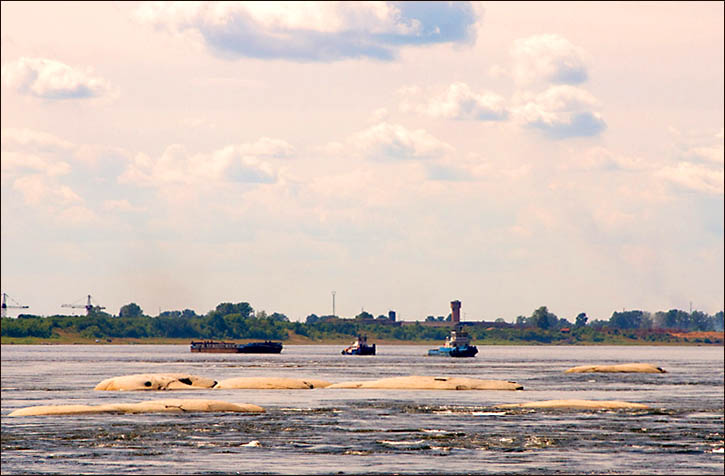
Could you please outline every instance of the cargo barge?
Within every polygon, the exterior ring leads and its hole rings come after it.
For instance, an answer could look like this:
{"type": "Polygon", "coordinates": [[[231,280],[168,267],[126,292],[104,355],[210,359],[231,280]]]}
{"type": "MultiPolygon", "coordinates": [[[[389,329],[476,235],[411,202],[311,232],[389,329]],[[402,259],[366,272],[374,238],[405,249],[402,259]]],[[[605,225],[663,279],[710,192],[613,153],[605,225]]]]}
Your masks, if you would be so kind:
{"type": "Polygon", "coordinates": [[[281,353],[283,346],[281,343],[269,341],[259,342],[255,342],[247,344],[240,344],[218,341],[192,341],[190,347],[190,352],[215,353],[281,353]]]}

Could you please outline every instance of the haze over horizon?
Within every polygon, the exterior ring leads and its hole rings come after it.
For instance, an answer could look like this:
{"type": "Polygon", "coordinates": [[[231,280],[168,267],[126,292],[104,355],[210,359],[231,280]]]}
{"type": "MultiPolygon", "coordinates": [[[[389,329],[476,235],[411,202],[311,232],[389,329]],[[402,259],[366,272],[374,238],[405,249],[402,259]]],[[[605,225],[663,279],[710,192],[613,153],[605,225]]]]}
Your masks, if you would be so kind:
{"type": "Polygon", "coordinates": [[[448,315],[452,299],[462,301],[462,320],[513,320],[542,306],[571,321],[579,312],[603,321],[622,308],[654,312],[690,308],[713,314],[723,309],[725,298],[724,181],[724,11],[722,2],[604,3],[361,2],[357,3],[211,2],[1,2],[2,39],[0,278],[3,292],[41,316],[68,312],[60,304],[83,302],[89,293],[112,314],[133,301],[148,314],[190,308],[202,315],[222,302],[249,302],[256,310],[285,313],[292,321],[332,312],[331,291],[336,291],[336,314],[351,318],[363,309],[376,316],[395,309],[400,320],[423,320],[428,315],[448,315]]]}

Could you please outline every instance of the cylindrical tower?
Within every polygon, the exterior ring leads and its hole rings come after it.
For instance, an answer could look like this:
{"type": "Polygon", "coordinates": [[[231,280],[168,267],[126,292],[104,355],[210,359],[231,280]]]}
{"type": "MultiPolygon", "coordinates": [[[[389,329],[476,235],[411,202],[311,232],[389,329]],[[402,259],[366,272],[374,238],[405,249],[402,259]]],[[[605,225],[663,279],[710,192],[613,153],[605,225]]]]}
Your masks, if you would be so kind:
{"type": "Polygon", "coordinates": [[[459,323],[460,321],[460,314],[461,302],[457,300],[450,302],[452,311],[451,316],[451,322],[455,323],[459,323]]]}

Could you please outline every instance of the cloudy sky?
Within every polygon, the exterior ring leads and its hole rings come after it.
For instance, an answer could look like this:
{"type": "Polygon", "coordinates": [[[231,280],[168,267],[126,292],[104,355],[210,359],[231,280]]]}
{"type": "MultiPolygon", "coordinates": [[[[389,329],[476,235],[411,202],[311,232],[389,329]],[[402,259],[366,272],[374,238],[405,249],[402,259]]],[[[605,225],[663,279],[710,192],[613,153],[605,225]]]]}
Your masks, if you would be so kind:
{"type": "Polygon", "coordinates": [[[247,301],[257,310],[284,312],[293,320],[331,312],[332,290],[336,291],[336,313],[350,318],[364,309],[376,315],[395,309],[405,321],[449,313],[449,301],[460,299],[465,320],[515,319],[543,305],[571,321],[580,311],[600,320],[623,308],[653,311],[693,307],[713,314],[724,307],[723,151],[723,3],[264,3],[2,2],[2,171],[1,290],[36,314],[61,313],[60,304],[82,302],[87,294],[114,314],[126,303],[136,302],[149,314],[187,307],[204,314],[219,303],[247,301]]]}

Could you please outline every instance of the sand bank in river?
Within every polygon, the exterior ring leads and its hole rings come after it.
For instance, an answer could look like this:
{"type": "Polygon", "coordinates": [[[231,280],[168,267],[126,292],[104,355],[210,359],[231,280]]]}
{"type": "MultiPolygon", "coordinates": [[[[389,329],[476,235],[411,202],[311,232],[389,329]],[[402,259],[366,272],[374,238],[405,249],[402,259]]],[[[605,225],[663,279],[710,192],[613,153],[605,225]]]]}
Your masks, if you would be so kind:
{"type": "Polygon", "coordinates": [[[626,363],[628,364],[605,365],[586,365],[574,367],[566,370],[565,373],[609,372],[607,373],[666,373],[666,371],[661,368],[648,363],[626,363]]]}
{"type": "Polygon", "coordinates": [[[405,376],[401,377],[394,377],[371,381],[362,381],[344,382],[331,385],[327,388],[336,389],[399,389],[422,390],[522,390],[524,387],[515,382],[495,380],[484,380],[471,378],[457,377],[411,376],[405,376]]]}
{"type": "Polygon", "coordinates": [[[189,374],[181,374],[172,373],[168,374],[138,374],[109,378],[97,384],[94,390],[107,391],[161,390],[174,390],[197,389],[211,388],[218,383],[214,380],[189,374]]]}
{"type": "Polygon", "coordinates": [[[260,413],[266,411],[262,407],[251,404],[239,404],[214,400],[188,399],[166,399],[135,403],[128,403],[93,405],[54,405],[27,407],[13,411],[9,416],[64,415],[102,413],[152,413],[156,412],[173,413],[200,412],[247,412],[260,413]]]}
{"type": "Polygon", "coordinates": [[[302,389],[325,388],[332,384],[326,381],[313,379],[280,378],[276,377],[238,377],[223,380],[218,382],[214,387],[216,389],[302,389]]]}
{"type": "Polygon", "coordinates": [[[643,404],[620,401],[609,401],[579,400],[574,399],[572,400],[559,400],[537,401],[522,403],[497,405],[498,408],[561,408],[584,409],[648,409],[649,407],[643,404]]]}
{"type": "Polygon", "coordinates": [[[385,378],[380,380],[343,382],[334,384],[325,380],[275,377],[239,377],[226,379],[218,382],[207,378],[186,374],[138,374],[109,378],[99,383],[94,390],[121,391],[144,390],[224,389],[308,389],[323,388],[346,389],[399,389],[422,390],[522,390],[524,387],[515,382],[496,380],[485,380],[461,377],[425,376],[408,376],[385,378]]]}

